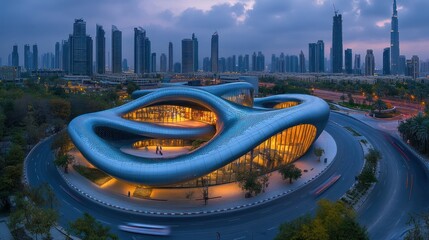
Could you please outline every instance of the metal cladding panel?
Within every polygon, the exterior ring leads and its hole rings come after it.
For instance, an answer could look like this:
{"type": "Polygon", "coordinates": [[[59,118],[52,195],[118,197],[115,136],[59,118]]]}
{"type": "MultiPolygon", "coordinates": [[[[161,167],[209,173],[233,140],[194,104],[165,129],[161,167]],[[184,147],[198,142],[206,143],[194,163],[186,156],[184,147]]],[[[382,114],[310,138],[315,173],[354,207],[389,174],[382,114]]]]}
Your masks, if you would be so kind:
{"type": "MultiPolygon", "coordinates": [[[[321,134],[329,118],[329,108],[326,102],[316,97],[306,95],[292,94],[279,95],[255,100],[255,108],[244,107],[227,101],[207,91],[194,88],[172,87],[154,91],[136,100],[116,108],[100,112],[83,115],[76,118],[69,124],[68,130],[72,140],[88,161],[101,170],[117,178],[132,182],[148,185],[164,185],[173,184],[201,177],[220,168],[242,156],[272,136],[288,128],[302,124],[311,124],[317,128],[316,138],[321,134]],[[216,133],[212,139],[203,146],[187,154],[171,158],[151,159],[129,155],[110,144],[94,132],[95,127],[106,127],[151,138],[196,139],[210,130],[206,128],[190,128],[163,126],[155,124],[132,121],[122,118],[122,116],[137,109],[157,103],[162,103],[173,99],[178,99],[203,106],[217,115],[216,133]],[[300,102],[297,106],[281,109],[271,109],[263,108],[263,104],[281,102],[294,101],[300,102]]],[[[216,87],[220,93],[223,88],[227,88],[232,84],[224,84],[216,87]]]]}

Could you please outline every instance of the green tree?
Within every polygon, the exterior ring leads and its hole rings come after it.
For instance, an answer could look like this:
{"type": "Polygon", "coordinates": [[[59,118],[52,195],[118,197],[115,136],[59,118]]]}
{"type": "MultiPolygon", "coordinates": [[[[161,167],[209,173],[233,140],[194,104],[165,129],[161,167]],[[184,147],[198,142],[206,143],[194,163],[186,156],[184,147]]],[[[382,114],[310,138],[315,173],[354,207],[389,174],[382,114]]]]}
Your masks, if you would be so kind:
{"type": "Polygon", "coordinates": [[[282,176],[284,180],[289,179],[289,183],[291,184],[293,180],[296,180],[302,176],[302,170],[298,168],[293,164],[287,164],[289,165],[284,165],[280,166],[279,170],[278,170],[279,172],[282,176]]]}
{"type": "Polygon", "coordinates": [[[258,195],[262,191],[263,187],[261,179],[258,177],[258,173],[256,172],[242,172],[244,173],[239,173],[237,176],[237,180],[242,190],[246,191],[252,196],[258,195]]]}
{"type": "Polygon", "coordinates": [[[369,167],[365,167],[362,171],[358,176],[358,183],[361,184],[362,187],[367,187],[373,183],[378,181],[374,173],[373,168],[369,167]]]}
{"type": "Polygon", "coordinates": [[[73,161],[74,157],[72,155],[68,154],[65,154],[57,156],[55,160],[54,159],[54,164],[59,167],[63,168],[65,173],[68,173],[68,167],[73,161]]]}
{"type": "Polygon", "coordinates": [[[94,240],[98,239],[115,240],[119,238],[110,232],[110,228],[105,226],[104,226],[93,217],[86,212],[82,217],[77,219],[69,224],[70,232],[74,235],[84,240],[94,240]]]}
{"type": "Polygon", "coordinates": [[[71,106],[69,101],[63,99],[57,98],[53,99],[51,99],[49,103],[50,107],[51,114],[52,114],[54,118],[59,118],[65,121],[68,121],[70,117],[71,111],[71,106]]]}
{"type": "Polygon", "coordinates": [[[137,84],[132,81],[128,81],[127,84],[127,93],[131,95],[134,91],[139,90],[140,88],[137,84]]]}
{"type": "Polygon", "coordinates": [[[377,110],[378,110],[379,113],[381,113],[381,111],[387,109],[387,104],[381,99],[379,98],[374,102],[373,107],[377,110]]]}
{"type": "Polygon", "coordinates": [[[370,148],[365,156],[366,161],[367,161],[372,165],[370,166],[374,167],[378,164],[377,163],[381,158],[381,153],[377,150],[373,148],[370,148]]]}
{"type": "Polygon", "coordinates": [[[318,161],[320,161],[321,156],[325,153],[324,149],[319,147],[316,147],[314,150],[314,154],[318,157],[318,161]]]}
{"type": "Polygon", "coordinates": [[[275,239],[276,240],[296,240],[300,239],[300,233],[303,226],[306,226],[310,224],[313,218],[309,215],[305,215],[303,216],[295,219],[289,222],[284,223],[280,225],[279,230],[279,232],[275,239]]]}

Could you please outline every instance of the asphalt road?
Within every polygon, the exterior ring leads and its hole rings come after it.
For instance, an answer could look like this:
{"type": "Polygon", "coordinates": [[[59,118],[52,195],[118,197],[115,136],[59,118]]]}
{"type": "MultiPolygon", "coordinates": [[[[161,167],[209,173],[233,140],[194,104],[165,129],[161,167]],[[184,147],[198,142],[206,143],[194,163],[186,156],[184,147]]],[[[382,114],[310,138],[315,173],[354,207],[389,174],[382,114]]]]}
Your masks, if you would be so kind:
{"type": "Polygon", "coordinates": [[[284,222],[308,213],[314,214],[317,202],[321,197],[337,201],[350,187],[363,165],[363,154],[360,146],[356,139],[346,130],[340,126],[351,126],[357,131],[366,136],[371,143],[382,152],[383,158],[379,182],[374,189],[359,215],[359,220],[367,227],[373,239],[384,239],[395,238],[406,230],[405,225],[409,211],[419,211],[425,207],[425,202],[429,194],[426,174],[415,158],[402,146],[394,139],[358,121],[343,115],[332,113],[326,130],[336,141],[338,150],[335,162],[322,176],[306,186],[282,198],[260,206],[250,209],[218,215],[194,217],[163,217],[143,216],[108,208],[94,203],[71,190],[60,176],[52,162],[53,156],[50,150],[50,141],[43,142],[28,158],[28,176],[31,187],[47,181],[53,188],[58,199],[58,208],[61,218],[59,223],[66,228],[69,222],[81,216],[83,212],[87,212],[109,227],[122,239],[160,239],[156,237],[126,233],[118,230],[117,226],[125,222],[134,222],[167,225],[172,227],[171,239],[217,239],[217,232],[220,232],[220,239],[272,239],[277,234],[279,225],[284,222]],[[342,173],[341,179],[325,192],[316,198],[310,193],[336,173],[342,173]]]}

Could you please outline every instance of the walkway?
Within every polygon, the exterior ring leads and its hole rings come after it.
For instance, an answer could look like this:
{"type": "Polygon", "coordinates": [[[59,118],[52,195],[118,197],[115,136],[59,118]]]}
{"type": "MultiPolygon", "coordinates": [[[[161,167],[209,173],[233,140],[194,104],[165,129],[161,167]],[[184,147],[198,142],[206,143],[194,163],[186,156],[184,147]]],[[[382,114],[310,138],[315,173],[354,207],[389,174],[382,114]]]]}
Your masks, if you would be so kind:
{"type": "MultiPolygon", "coordinates": [[[[295,165],[303,171],[301,178],[291,184],[283,180],[278,171],[271,174],[268,187],[265,192],[251,198],[245,198],[244,193],[240,188],[237,183],[233,183],[209,187],[209,200],[207,205],[204,205],[201,188],[171,189],[154,189],[151,195],[151,199],[139,199],[127,196],[129,190],[132,196],[135,186],[118,180],[112,180],[100,187],[78,174],[70,166],[68,174],[64,174],[62,170],[59,171],[69,185],[78,192],[102,204],[112,207],[128,211],[132,211],[150,215],[185,215],[210,214],[227,211],[232,211],[243,208],[249,207],[270,201],[283,196],[303,186],[313,180],[327,169],[332,163],[337,151],[337,147],[333,138],[328,133],[323,132],[313,146],[322,148],[326,151],[319,162],[311,149],[305,156],[295,162],[295,165]],[[327,159],[327,164],[322,160],[327,159]]],[[[83,158],[76,154],[76,160],[88,165],[83,158]]]]}

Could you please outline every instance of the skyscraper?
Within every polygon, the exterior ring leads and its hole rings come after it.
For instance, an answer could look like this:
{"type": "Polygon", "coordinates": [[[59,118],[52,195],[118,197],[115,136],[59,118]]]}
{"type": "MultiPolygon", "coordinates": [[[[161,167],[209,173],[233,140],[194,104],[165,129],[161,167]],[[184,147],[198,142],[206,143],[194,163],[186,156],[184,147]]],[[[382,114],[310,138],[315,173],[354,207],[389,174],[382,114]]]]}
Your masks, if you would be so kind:
{"type": "Polygon", "coordinates": [[[172,42],[169,42],[168,51],[168,72],[172,73],[174,69],[173,68],[173,46],[172,42]]]}
{"type": "Polygon", "coordinates": [[[361,74],[361,55],[359,54],[355,54],[354,65],[354,73],[357,74],[361,74]]]}
{"type": "Polygon", "coordinates": [[[250,71],[250,59],[249,54],[245,54],[243,62],[245,63],[243,63],[244,67],[244,72],[246,72],[250,71]]]}
{"type": "Polygon", "coordinates": [[[70,52],[70,70],[71,74],[76,75],[92,75],[92,57],[93,53],[92,49],[93,47],[92,38],[86,34],[86,22],[82,19],[75,19],[73,27],[73,34],[69,36],[70,52]]]}
{"type": "Polygon", "coordinates": [[[410,76],[414,79],[416,79],[419,77],[420,73],[419,65],[420,65],[419,57],[415,55],[411,58],[412,59],[406,61],[406,76],[410,76]]]}
{"type": "Polygon", "coordinates": [[[167,70],[167,58],[165,54],[163,52],[160,57],[160,72],[166,72],[167,70]]]}
{"type": "Polygon", "coordinates": [[[122,71],[122,32],[118,30],[117,26],[112,25],[112,73],[121,73],[122,71]]]}
{"type": "Polygon", "coordinates": [[[156,53],[152,53],[151,56],[151,71],[149,71],[153,73],[157,72],[156,65],[156,53]]]}
{"type": "Polygon", "coordinates": [[[365,75],[369,76],[373,76],[375,71],[375,62],[374,58],[373,51],[372,49],[368,49],[367,52],[365,59],[365,75]]]}
{"type": "Polygon", "coordinates": [[[99,74],[105,74],[106,60],[105,53],[106,55],[105,44],[105,32],[102,26],[100,25],[96,25],[96,72],[99,74]]]}
{"type": "Polygon", "coordinates": [[[309,46],[309,72],[316,72],[320,73],[321,72],[325,72],[325,66],[324,61],[325,63],[324,50],[324,43],[321,39],[316,43],[310,43],[309,46]]]}
{"type": "Polygon", "coordinates": [[[342,73],[343,63],[343,49],[342,28],[342,15],[335,11],[335,14],[333,18],[333,22],[332,43],[332,72],[335,73],[342,73]]]}
{"type": "Polygon", "coordinates": [[[19,67],[19,61],[18,46],[16,45],[13,46],[12,57],[12,66],[17,67],[19,67]]]}
{"type": "MultiPolygon", "coordinates": [[[[68,74],[70,73],[70,46],[68,41],[64,40],[63,39],[62,46],[62,68],[65,73],[68,74]]],[[[34,54],[34,46],[33,48],[33,56],[34,54]]]]}
{"type": "Polygon", "coordinates": [[[30,71],[31,69],[32,55],[31,57],[30,46],[27,44],[25,44],[24,47],[24,67],[26,71],[30,71]]]}
{"type": "Polygon", "coordinates": [[[127,59],[124,58],[122,62],[122,70],[126,72],[127,71],[129,70],[128,63],[127,59]]]}
{"type": "Polygon", "coordinates": [[[402,55],[399,56],[398,67],[398,73],[399,75],[403,75],[405,74],[406,64],[406,56],[402,55]]]}
{"type": "Polygon", "coordinates": [[[142,74],[146,71],[144,71],[145,67],[145,56],[146,50],[145,45],[146,35],[146,31],[141,27],[136,27],[138,28],[134,28],[134,72],[138,74],[142,74]]]}
{"type": "Polygon", "coordinates": [[[203,72],[210,72],[211,70],[211,62],[209,57],[204,57],[203,60],[203,72]]]}
{"type": "Polygon", "coordinates": [[[305,73],[306,71],[306,63],[305,56],[302,50],[301,51],[299,57],[299,67],[300,71],[298,72],[305,73]]]}
{"type": "Polygon", "coordinates": [[[396,0],[394,0],[393,3],[393,14],[391,20],[391,52],[390,50],[391,58],[391,74],[396,75],[398,74],[398,69],[400,52],[399,41],[399,35],[398,16],[396,0]]]}
{"type": "Polygon", "coordinates": [[[211,42],[211,71],[214,73],[218,72],[219,51],[219,40],[218,33],[216,32],[212,35],[211,42]]]}
{"type": "Polygon", "coordinates": [[[183,39],[182,42],[182,73],[189,73],[194,72],[194,41],[191,39],[183,39]]]}
{"type": "Polygon", "coordinates": [[[390,49],[392,48],[385,48],[383,51],[383,75],[389,75],[391,74],[390,53],[390,49]]]}
{"type": "Polygon", "coordinates": [[[144,64],[144,71],[145,73],[149,73],[151,69],[151,42],[147,36],[145,39],[145,46],[144,59],[145,57],[144,64]]]}
{"type": "Polygon", "coordinates": [[[36,44],[33,45],[33,50],[32,59],[33,57],[32,64],[32,69],[37,71],[38,69],[38,48],[36,44]]]}
{"type": "Polygon", "coordinates": [[[193,48],[193,68],[194,72],[197,72],[199,68],[199,63],[198,65],[199,60],[198,55],[198,39],[196,38],[194,33],[192,34],[193,48]]]}
{"type": "Polygon", "coordinates": [[[59,69],[60,67],[60,43],[58,42],[56,42],[55,47],[55,56],[54,67],[55,69],[59,69]]]}
{"type": "Polygon", "coordinates": [[[352,62],[353,58],[352,49],[346,49],[345,52],[345,72],[348,74],[352,74],[353,72],[353,66],[352,62]]]}

